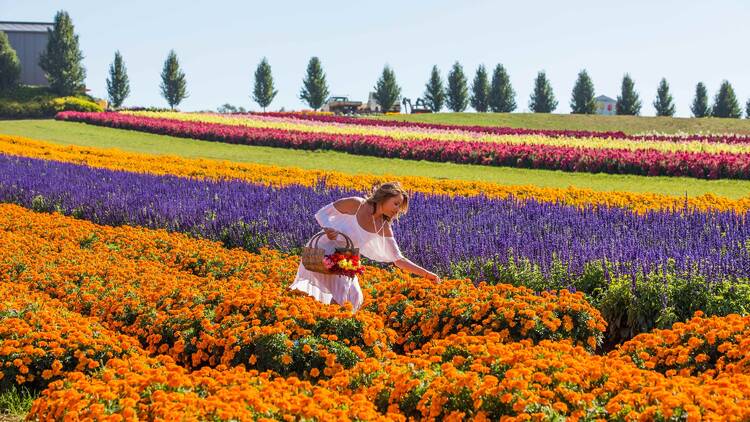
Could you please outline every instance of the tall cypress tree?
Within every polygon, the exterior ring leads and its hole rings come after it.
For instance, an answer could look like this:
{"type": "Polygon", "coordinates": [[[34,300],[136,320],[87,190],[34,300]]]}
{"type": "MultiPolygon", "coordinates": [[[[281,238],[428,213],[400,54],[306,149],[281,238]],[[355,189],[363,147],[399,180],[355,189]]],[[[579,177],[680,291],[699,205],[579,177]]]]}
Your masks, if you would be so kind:
{"type": "Polygon", "coordinates": [[[634,83],[630,75],[626,73],[623,78],[621,86],[621,95],[617,96],[616,109],[616,115],[640,115],[641,103],[638,93],[634,90],[634,83]]]}
{"type": "Polygon", "coordinates": [[[255,83],[254,81],[253,99],[261,108],[262,106],[264,112],[271,103],[277,94],[277,90],[274,89],[274,84],[272,74],[271,67],[266,58],[264,57],[259,64],[256,69],[254,77],[255,83]]]}
{"type": "Polygon", "coordinates": [[[472,85],[472,95],[470,101],[473,108],[478,112],[487,112],[489,105],[489,93],[490,87],[487,73],[484,65],[480,65],[477,70],[472,85]]]}
{"type": "Polygon", "coordinates": [[[572,91],[572,96],[570,105],[572,114],[594,114],[596,111],[596,103],[594,97],[594,86],[590,78],[585,69],[579,72],[577,80],[572,91]]]}
{"type": "Polygon", "coordinates": [[[79,38],[74,32],[74,27],[71,19],[66,11],[58,11],[55,17],[53,29],[48,31],[48,40],[46,48],[40,58],[40,66],[45,72],[52,90],[59,95],[65,96],[83,92],[86,71],[82,64],[83,55],[79,48],[79,38]]]}
{"type": "Polygon", "coordinates": [[[169,104],[170,108],[174,109],[184,99],[188,97],[186,86],[186,78],[184,73],[180,68],[179,62],[176,53],[171,49],[165,61],[161,75],[161,83],[160,87],[163,96],[169,104]]]}
{"type": "Polygon", "coordinates": [[[662,78],[657,89],[657,96],[653,104],[656,110],[656,116],[665,116],[670,117],[674,115],[675,111],[675,106],[673,102],[673,98],[669,91],[669,86],[665,78],[662,78]]]}
{"type": "Polygon", "coordinates": [[[447,105],[449,109],[455,112],[461,112],[465,110],[468,104],[468,91],[466,78],[462,67],[458,61],[456,61],[448,75],[448,85],[446,89],[447,105]]]}
{"type": "Polygon", "coordinates": [[[312,57],[308,63],[306,76],[303,82],[303,86],[300,93],[300,99],[306,101],[311,108],[318,110],[323,104],[329,95],[329,91],[325,74],[322,69],[321,63],[318,57],[312,57]]]}
{"type": "Polygon", "coordinates": [[[443,108],[445,101],[445,94],[443,81],[436,65],[434,65],[431,72],[430,78],[425,87],[424,97],[427,105],[434,112],[438,112],[443,108]]]}
{"type": "Polygon", "coordinates": [[[0,95],[11,91],[17,87],[21,71],[20,64],[16,51],[13,49],[5,32],[0,31],[0,95]]]}
{"type": "Polygon", "coordinates": [[[712,117],[731,118],[737,118],[741,117],[741,110],[732,86],[728,81],[724,80],[721,85],[719,90],[715,97],[712,109],[712,117]]]}
{"type": "Polygon", "coordinates": [[[536,113],[549,113],[555,110],[559,102],[555,98],[552,88],[546,77],[546,73],[544,71],[540,71],[536,77],[534,90],[530,97],[529,108],[536,113]]]}
{"type": "Polygon", "coordinates": [[[750,100],[749,98],[746,104],[746,116],[749,120],[750,118],[750,100]]]}
{"type": "Polygon", "coordinates": [[[498,64],[495,68],[493,73],[490,90],[489,101],[490,108],[494,112],[510,113],[516,109],[515,94],[509,79],[509,76],[502,64],[498,64]]]}
{"type": "Polygon", "coordinates": [[[113,108],[120,108],[125,99],[130,93],[129,80],[127,74],[127,70],[119,51],[116,51],[113,63],[111,63],[109,70],[109,77],[106,81],[107,89],[109,100],[113,108]]]}
{"type": "Polygon", "coordinates": [[[401,89],[397,83],[394,71],[387,65],[386,65],[374,88],[375,91],[374,96],[382,108],[382,112],[385,113],[389,111],[394,105],[398,103],[401,95],[401,89]]]}
{"type": "Polygon", "coordinates": [[[700,118],[710,116],[711,111],[708,105],[708,99],[707,90],[705,86],[701,81],[696,85],[695,96],[691,108],[694,117],[700,118]]]}

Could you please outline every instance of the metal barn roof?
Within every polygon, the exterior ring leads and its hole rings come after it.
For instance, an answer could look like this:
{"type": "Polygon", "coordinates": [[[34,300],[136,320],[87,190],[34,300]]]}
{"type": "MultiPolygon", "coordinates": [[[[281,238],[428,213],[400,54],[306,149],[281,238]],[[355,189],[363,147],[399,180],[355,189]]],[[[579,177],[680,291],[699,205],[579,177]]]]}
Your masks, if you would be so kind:
{"type": "Polygon", "coordinates": [[[52,29],[54,25],[53,23],[34,22],[20,22],[0,21],[0,31],[9,32],[41,32],[46,33],[48,29],[52,29]]]}

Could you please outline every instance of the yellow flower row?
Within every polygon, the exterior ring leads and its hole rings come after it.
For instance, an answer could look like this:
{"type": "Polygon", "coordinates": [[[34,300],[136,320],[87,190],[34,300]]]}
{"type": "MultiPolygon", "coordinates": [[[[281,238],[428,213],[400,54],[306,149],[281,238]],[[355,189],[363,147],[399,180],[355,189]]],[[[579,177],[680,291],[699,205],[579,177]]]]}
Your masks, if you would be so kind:
{"type": "Polygon", "coordinates": [[[240,179],[248,182],[280,186],[291,184],[314,186],[324,177],[328,186],[348,188],[368,191],[374,184],[385,181],[398,180],[410,191],[428,194],[456,196],[473,196],[482,194],[492,198],[506,198],[511,196],[521,200],[532,199],[544,202],[557,202],[577,206],[604,206],[625,207],[640,213],[652,210],[683,208],[686,204],[691,207],[703,210],[733,211],[743,213],[750,210],[750,197],[735,200],[710,194],[687,198],[651,193],[616,192],[600,192],[589,189],[570,187],[564,189],[539,187],[531,185],[508,185],[476,181],[444,180],[415,176],[371,175],[352,175],[334,171],[308,170],[298,168],[203,159],[191,159],[174,156],[124,152],[119,150],[60,145],[16,136],[0,135],[0,152],[12,155],[83,164],[93,167],[140,172],[163,175],[168,174],[186,177],[218,179],[240,179]]]}
{"type": "Polygon", "coordinates": [[[319,122],[297,119],[247,115],[240,117],[206,113],[157,112],[138,111],[136,112],[122,112],[130,115],[153,118],[163,118],[182,121],[211,123],[258,128],[300,131],[311,133],[372,136],[385,136],[401,140],[430,139],[440,141],[470,141],[520,145],[527,144],[565,147],[640,150],[646,149],[669,152],[681,151],[685,152],[720,153],[729,153],[733,154],[750,152],[750,145],[712,142],[688,141],[672,142],[599,138],[555,137],[540,135],[497,135],[446,130],[398,127],[369,126],[319,122]]]}

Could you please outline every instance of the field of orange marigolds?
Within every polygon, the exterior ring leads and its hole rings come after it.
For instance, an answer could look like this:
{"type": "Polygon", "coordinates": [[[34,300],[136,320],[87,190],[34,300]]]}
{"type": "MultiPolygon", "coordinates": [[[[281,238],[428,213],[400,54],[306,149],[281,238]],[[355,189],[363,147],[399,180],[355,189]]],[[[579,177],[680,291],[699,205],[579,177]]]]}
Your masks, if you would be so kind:
{"type": "MultiPolygon", "coordinates": [[[[28,389],[36,396],[27,420],[664,420],[750,420],[750,229],[750,197],[730,199],[708,194],[698,197],[520,186],[414,177],[375,176],[69,146],[0,134],[0,390],[28,389]],[[403,255],[443,276],[440,285],[370,261],[360,279],[365,302],[355,314],[349,305],[325,305],[289,288],[298,268],[300,247],[319,227],[312,217],[319,208],[341,197],[365,194],[374,183],[398,179],[410,193],[410,212],[393,225],[403,255]]],[[[702,178],[748,178],[749,138],[731,135],[627,135],[617,132],[552,131],[418,124],[290,113],[234,114],[126,112],[92,113],[61,113],[58,119],[215,141],[289,148],[323,148],[386,157],[650,175],[680,175],[702,178]]]]}
{"type": "Polygon", "coordinates": [[[522,418],[667,418],[746,419],[750,381],[741,351],[749,340],[745,319],[736,316],[696,318],[671,330],[636,337],[608,355],[596,354],[606,324],[581,293],[564,290],[537,295],[529,289],[502,284],[476,287],[467,280],[449,280],[438,286],[397,273],[369,267],[363,281],[367,294],[364,310],[353,315],[344,307],[324,305],[285,289],[296,266],[296,258],[268,250],[256,254],[177,234],[143,228],[102,226],[56,214],[38,213],[13,205],[0,206],[2,257],[2,383],[44,390],[33,406],[29,418],[120,416],[125,419],[196,416],[209,419],[283,418],[290,415],[321,419],[496,418],[506,415],[522,418]],[[673,363],[665,350],[689,331],[691,338],[673,363]],[[665,371],[669,364],[690,370],[665,371]],[[701,359],[704,348],[711,358],[701,359]]]}

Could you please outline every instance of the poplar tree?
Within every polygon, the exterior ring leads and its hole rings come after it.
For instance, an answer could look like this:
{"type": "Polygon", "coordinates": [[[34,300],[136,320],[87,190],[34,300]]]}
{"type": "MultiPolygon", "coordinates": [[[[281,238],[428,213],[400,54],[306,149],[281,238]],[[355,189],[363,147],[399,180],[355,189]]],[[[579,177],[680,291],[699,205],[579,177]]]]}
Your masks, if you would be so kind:
{"type": "Polygon", "coordinates": [[[656,110],[656,115],[670,117],[674,115],[675,111],[675,106],[673,102],[673,98],[669,90],[669,86],[665,78],[662,78],[657,89],[657,95],[653,104],[656,110]]]}
{"type": "Polygon", "coordinates": [[[544,71],[540,71],[536,77],[534,90],[530,97],[529,108],[536,113],[549,113],[555,110],[559,102],[555,98],[553,91],[544,71]]]}
{"type": "Polygon", "coordinates": [[[705,86],[701,81],[696,85],[695,96],[691,108],[694,117],[700,118],[710,116],[711,111],[708,105],[708,99],[707,90],[705,86]]]}
{"type": "Polygon", "coordinates": [[[430,78],[425,87],[424,97],[427,105],[433,112],[437,112],[441,110],[445,103],[445,97],[444,84],[442,78],[436,65],[434,65],[431,72],[430,78]]]}
{"type": "Polygon", "coordinates": [[[254,81],[253,99],[261,108],[262,106],[264,112],[274,99],[278,92],[274,88],[274,84],[272,74],[271,67],[266,58],[264,57],[257,67],[254,76],[254,81]]]}
{"type": "Polygon", "coordinates": [[[638,94],[634,88],[634,83],[630,75],[626,73],[623,78],[621,86],[621,94],[617,97],[616,108],[616,115],[639,115],[641,110],[641,101],[638,94]]]}
{"type": "Polygon", "coordinates": [[[129,80],[127,74],[127,70],[119,51],[116,50],[114,60],[109,67],[109,77],[106,81],[108,95],[110,103],[113,108],[119,108],[130,93],[129,80]]]}
{"type": "Polygon", "coordinates": [[[176,53],[171,49],[165,61],[161,75],[161,87],[162,96],[165,98],[171,109],[173,109],[183,101],[188,95],[186,87],[186,78],[184,73],[180,68],[179,62],[176,53]]]}
{"type": "Polygon", "coordinates": [[[318,110],[322,106],[329,95],[329,90],[326,80],[326,76],[322,69],[321,63],[318,57],[312,57],[309,62],[307,68],[306,76],[303,80],[303,86],[300,93],[300,99],[306,101],[311,108],[318,110]]]}
{"type": "Polygon", "coordinates": [[[54,19],[54,27],[48,31],[48,41],[45,49],[42,53],[39,61],[40,67],[44,70],[52,91],[61,96],[67,96],[82,93],[85,88],[84,83],[86,75],[86,71],[82,64],[83,55],[79,47],[79,37],[75,34],[72,20],[66,11],[58,11],[54,19]]]}
{"type": "Polygon", "coordinates": [[[401,89],[397,83],[394,71],[387,65],[385,65],[381,75],[374,88],[375,91],[374,96],[382,108],[382,112],[385,113],[389,111],[393,106],[393,105],[398,103],[401,95],[401,89]]]}
{"type": "Polygon", "coordinates": [[[719,90],[715,97],[712,109],[712,117],[731,118],[737,118],[741,117],[741,110],[732,86],[728,81],[724,80],[721,85],[719,90]]]}
{"type": "Polygon", "coordinates": [[[484,65],[480,65],[477,70],[472,85],[472,95],[470,101],[473,108],[478,112],[487,112],[489,105],[489,93],[490,87],[487,73],[484,65]]]}
{"type": "Polygon", "coordinates": [[[594,114],[596,111],[596,103],[594,97],[594,87],[590,78],[585,69],[579,72],[577,80],[572,91],[572,96],[570,105],[572,114],[594,114]]]}
{"type": "Polygon", "coordinates": [[[510,113],[516,109],[515,94],[506,71],[502,64],[498,64],[494,70],[491,83],[489,98],[489,103],[490,109],[494,112],[510,113]]]}
{"type": "Polygon", "coordinates": [[[448,85],[446,89],[447,107],[454,112],[461,112],[465,110],[468,104],[468,91],[466,78],[462,67],[458,61],[456,61],[448,75],[448,85]]]}
{"type": "Polygon", "coordinates": [[[17,87],[18,85],[21,69],[19,60],[16,51],[13,49],[5,32],[0,31],[0,95],[11,91],[17,87]]]}

